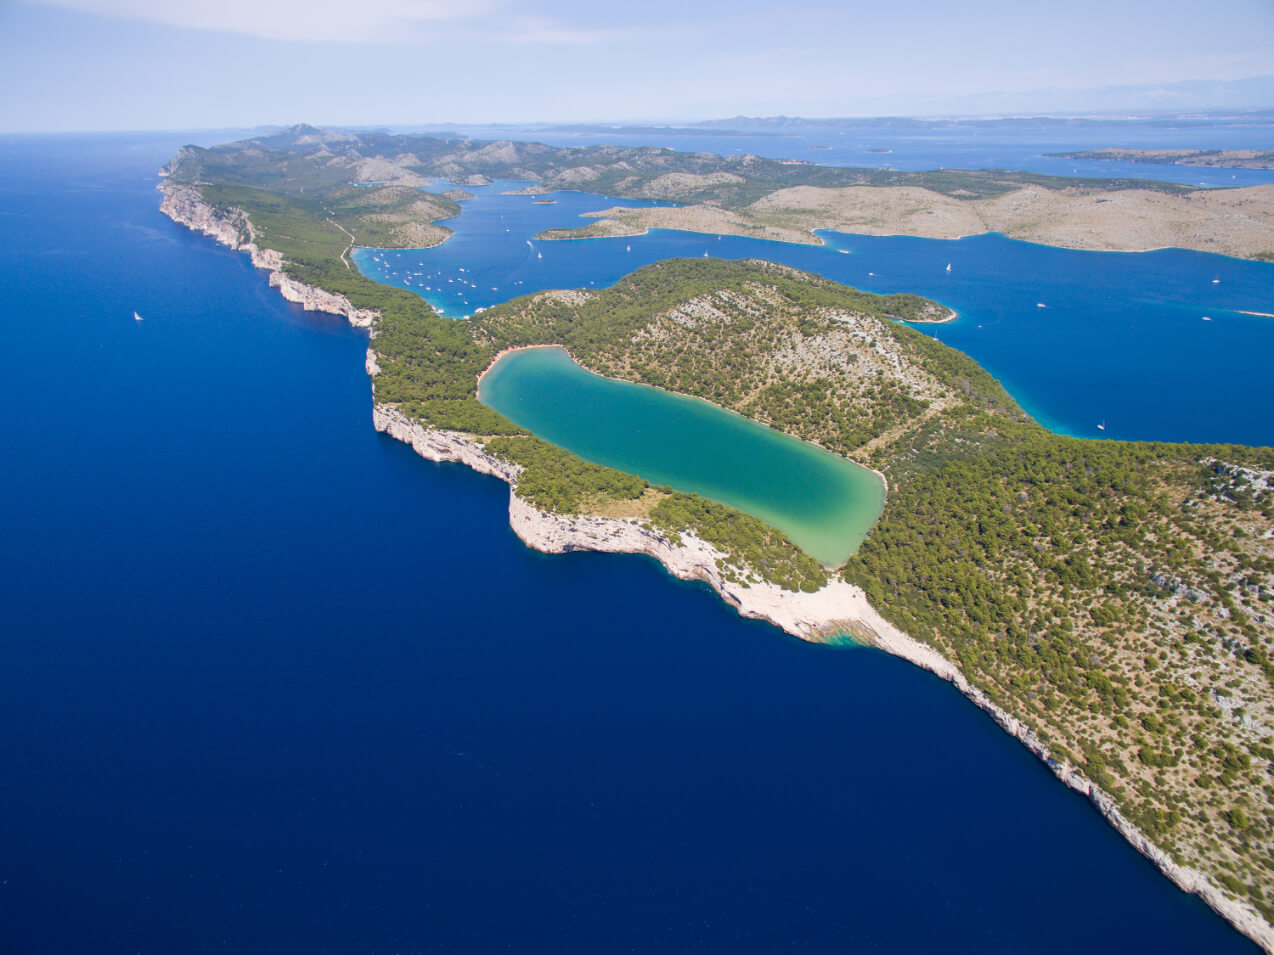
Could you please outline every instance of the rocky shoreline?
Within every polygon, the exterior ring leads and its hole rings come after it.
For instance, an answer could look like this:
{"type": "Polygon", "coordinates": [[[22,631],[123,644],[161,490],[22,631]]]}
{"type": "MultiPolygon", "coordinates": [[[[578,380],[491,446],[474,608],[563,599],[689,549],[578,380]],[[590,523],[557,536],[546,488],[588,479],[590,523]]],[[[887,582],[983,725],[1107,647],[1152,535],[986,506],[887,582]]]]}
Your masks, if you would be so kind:
{"type": "Polygon", "coordinates": [[[194,187],[163,181],[158,187],[164,196],[159,210],[175,221],[210,237],[234,250],[249,252],[253,266],[269,271],[269,285],[276,288],[286,300],[301,305],[304,310],[325,312],[343,316],[354,326],[370,328],[378,316],[375,311],[355,308],[346,297],[293,280],[283,270],[283,257],[277,250],[258,247],[254,228],[245,213],[238,209],[219,210],[205,202],[194,187]]]}
{"type": "MultiPolygon", "coordinates": [[[[746,586],[723,578],[719,564],[723,554],[691,533],[682,533],[680,545],[636,520],[552,514],[541,511],[516,495],[518,466],[494,457],[472,435],[426,427],[387,404],[373,405],[373,424],[376,430],[412,446],[416,453],[430,461],[462,463],[478,472],[500,478],[510,485],[509,519],[512,529],[527,546],[551,554],[579,551],[644,554],[660,562],[675,578],[704,582],[743,617],[766,620],[798,639],[822,642],[846,634],[856,642],[895,655],[946,680],[1045,763],[1064,784],[1087,797],[1116,830],[1181,889],[1194,894],[1267,952],[1274,953],[1274,928],[1251,906],[1230,898],[1206,874],[1177,863],[1119,811],[1112,798],[1066,762],[1055,760],[1046,745],[1030,728],[993,702],[944,656],[890,624],[868,602],[862,590],[837,579],[814,593],[786,591],[768,582],[746,586]]],[[[346,298],[290,279],[282,272],[283,258],[276,250],[258,248],[250,221],[240,209],[219,210],[204,202],[195,188],[164,182],[158,187],[165,194],[159,210],[174,220],[231,248],[248,252],[254,265],[270,271],[270,285],[306,309],[342,315],[354,325],[374,330],[377,312],[357,309],[346,298]]],[[[365,367],[370,377],[379,371],[373,345],[369,345],[365,367]]]]}

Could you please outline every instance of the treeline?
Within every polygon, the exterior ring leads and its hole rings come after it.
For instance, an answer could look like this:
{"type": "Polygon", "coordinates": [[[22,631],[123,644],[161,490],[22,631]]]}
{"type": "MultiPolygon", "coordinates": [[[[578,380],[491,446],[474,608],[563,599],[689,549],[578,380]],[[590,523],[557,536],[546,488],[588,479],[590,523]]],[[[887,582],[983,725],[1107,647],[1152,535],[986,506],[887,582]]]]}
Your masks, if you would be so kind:
{"type": "Polygon", "coordinates": [[[579,514],[587,505],[605,501],[629,501],[641,498],[649,484],[639,477],[607,467],[587,462],[570,452],[530,435],[491,438],[485,444],[487,451],[524,468],[517,481],[518,495],[543,511],[566,514],[579,514]]]}
{"type": "Polygon", "coordinates": [[[741,579],[731,571],[731,566],[753,571],[756,580],[778,583],[787,590],[813,592],[827,584],[827,574],[818,562],[795,546],[783,533],[752,516],[693,494],[670,492],[650,512],[651,524],[673,536],[688,530],[727,555],[726,566],[722,569],[727,579],[741,579]]]}

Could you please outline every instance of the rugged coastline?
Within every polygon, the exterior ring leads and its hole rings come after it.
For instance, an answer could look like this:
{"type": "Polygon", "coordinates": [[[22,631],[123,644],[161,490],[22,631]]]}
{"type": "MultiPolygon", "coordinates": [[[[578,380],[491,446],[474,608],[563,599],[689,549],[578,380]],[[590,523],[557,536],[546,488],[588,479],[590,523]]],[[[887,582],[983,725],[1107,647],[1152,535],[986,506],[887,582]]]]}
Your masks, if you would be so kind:
{"type": "MultiPolygon", "coordinates": [[[[550,554],[581,550],[647,554],[681,579],[704,581],[743,616],[768,620],[791,635],[808,640],[826,640],[841,633],[907,660],[950,682],[1041,759],[1065,784],[1087,796],[1120,833],[1182,889],[1196,894],[1246,936],[1274,953],[1274,930],[1252,907],[1228,898],[1207,875],[1176,863],[1118,810],[1113,799],[1066,762],[1055,760],[1046,745],[1027,727],[972,686],[952,661],[891,625],[872,608],[860,589],[838,580],[813,593],[787,592],[772,584],[747,585],[723,578],[718,563],[721,553],[689,533],[677,544],[635,520],[545,514],[516,495],[517,467],[488,453],[477,439],[463,433],[423,427],[389,405],[377,403],[372,411],[375,429],[407,443],[429,460],[458,462],[510,483],[510,524],[527,545],[550,554]]],[[[270,272],[270,284],[302,308],[342,315],[354,324],[375,331],[376,311],[355,308],[347,298],[292,280],[282,271],[283,259],[278,251],[259,247],[251,223],[241,210],[219,210],[205,203],[194,188],[164,182],[161,209],[170,218],[251,256],[253,264],[270,272]]],[[[378,370],[374,348],[369,348],[366,367],[373,379],[378,370]]]]}
{"type": "Polygon", "coordinates": [[[288,301],[301,305],[304,310],[325,312],[342,316],[357,327],[371,328],[377,315],[371,310],[356,308],[346,297],[294,280],[283,271],[283,257],[277,250],[259,247],[251,220],[239,209],[220,211],[205,202],[194,187],[163,181],[158,187],[164,196],[159,210],[176,222],[209,236],[234,250],[248,252],[254,266],[269,271],[268,282],[288,301]]]}

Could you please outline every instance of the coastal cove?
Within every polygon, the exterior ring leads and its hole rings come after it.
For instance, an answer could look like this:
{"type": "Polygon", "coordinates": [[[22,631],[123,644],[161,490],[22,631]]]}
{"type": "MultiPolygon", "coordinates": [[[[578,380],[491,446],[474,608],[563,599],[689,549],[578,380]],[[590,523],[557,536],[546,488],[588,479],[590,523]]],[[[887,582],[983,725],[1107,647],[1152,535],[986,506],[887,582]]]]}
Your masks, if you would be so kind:
{"type": "Polygon", "coordinates": [[[479,399],[531,432],[590,461],[638,475],[654,484],[698,494],[755,515],[788,535],[794,543],[828,567],[842,564],[857,547],[884,506],[884,487],[881,478],[864,467],[700,400],[598,376],[579,367],[561,347],[536,347],[505,354],[481,377],[479,399]]]}

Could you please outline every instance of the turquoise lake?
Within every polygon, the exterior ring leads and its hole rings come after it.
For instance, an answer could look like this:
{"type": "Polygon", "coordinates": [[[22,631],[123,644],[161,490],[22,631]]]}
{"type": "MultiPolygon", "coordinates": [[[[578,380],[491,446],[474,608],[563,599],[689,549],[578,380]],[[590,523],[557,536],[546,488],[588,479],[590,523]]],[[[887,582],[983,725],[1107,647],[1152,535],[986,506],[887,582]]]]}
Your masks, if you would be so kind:
{"type": "Polygon", "coordinates": [[[698,494],[750,513],[785,532],[798,546],[827,566],[839,565],[853,553],[879,515],[884,503],[884,484],[873,472],[817,447],[696,399],[595,375],[578,366],[562,348],[544,347],[508,353],[483,377],[479,399],[526,429],[591,461],[639,475],[652,483],[698,494]]]}

